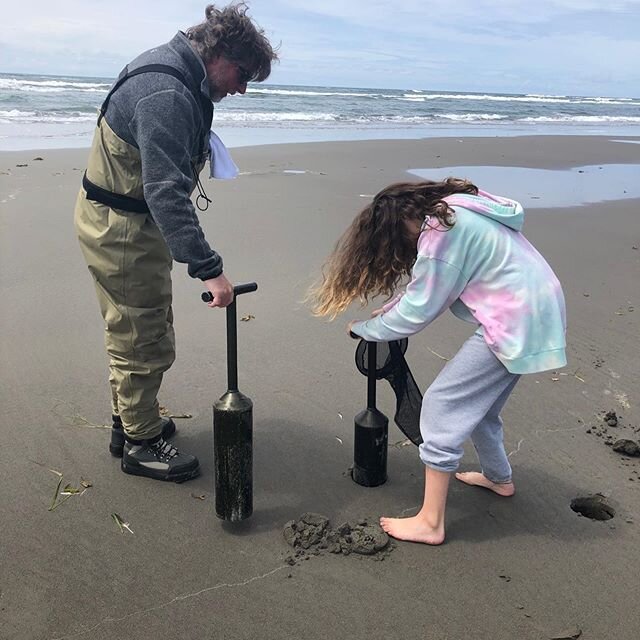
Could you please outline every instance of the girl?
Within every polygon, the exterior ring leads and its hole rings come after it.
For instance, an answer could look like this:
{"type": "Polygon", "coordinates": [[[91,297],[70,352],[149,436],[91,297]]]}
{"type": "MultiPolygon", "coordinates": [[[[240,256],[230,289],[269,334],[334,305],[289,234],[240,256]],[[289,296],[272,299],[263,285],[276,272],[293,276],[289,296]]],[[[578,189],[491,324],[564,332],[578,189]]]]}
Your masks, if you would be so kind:
{"type": "Polygon", "coordinates": [[[394,538],[436,545],[445,541],[444,518],[450,475],[457,469],[466,439],[472,437],[482,472],[458,473],[456,478],[468,484],[484,487],[502,496],[512,496],[515,490],[503,441],[502,421],[499,414],[520,376],[565,366],[565,303],[560,283],[545,260],[521,233],[524,213],[520,203],[482,191],[466,180],[449,178],[441,182],[397,183],[382,190],[351,224],[325,265],[322,282],[310,291],[315,315],[335,317],[357,298],[364,306],[372,296],[382,295],[390,297],[403,276],[412,276],[405,292],[372,313],[370,320],[350,322],[348,331],[372,342],[397,340],[419,332],[448,308],[458,317],[479,327],[441,372],[423,397],[420,427],[423,440],[418,452],[426,469],[424,499],[420,512],[411,518],[380,518],[381,527],[394,538]]]}

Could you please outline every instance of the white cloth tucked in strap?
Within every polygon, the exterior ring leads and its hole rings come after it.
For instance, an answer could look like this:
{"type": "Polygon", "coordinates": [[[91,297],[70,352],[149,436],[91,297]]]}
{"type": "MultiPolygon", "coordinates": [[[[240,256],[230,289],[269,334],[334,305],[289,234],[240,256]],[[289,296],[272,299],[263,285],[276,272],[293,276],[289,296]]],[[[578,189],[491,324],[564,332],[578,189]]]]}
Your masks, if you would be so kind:
{"type": "Polygon", "coordinates": [[[232,179],[238,176],[239,170],[231,157],[230,153],[221,140],[213,131],[210,131],[210,177],[217,179],[232,179]]]}

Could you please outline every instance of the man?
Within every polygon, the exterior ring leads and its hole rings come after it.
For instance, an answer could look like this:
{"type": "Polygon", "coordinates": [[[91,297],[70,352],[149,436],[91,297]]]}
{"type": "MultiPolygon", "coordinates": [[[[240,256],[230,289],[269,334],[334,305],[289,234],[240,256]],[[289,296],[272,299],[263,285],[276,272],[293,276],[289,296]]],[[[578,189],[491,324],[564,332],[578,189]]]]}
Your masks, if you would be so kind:
{"type": "Polygon", "coordinates": [[[125,68],[102,105],[82,186],[75,206],[75,225],[83,253],[94,280],[105,327],[105,342],[110,361],[113,424],[110,448],[112,455],[122,457],[121,468],[126,473],[179,483],[199,475],[198,458],[179,451],[165,440],[176,432],[173,421],[160,417],[157,397],[163,374],[175,359],[170,269],[173,260],[187,264],[189,276],[199,279],[214,298],[209,307],[226,307],[233,299],[233,287],[223,273],[222,259],[205,240],[190,196],[196,185],[200,188],[198,176],[210,151],[210,129],[214,103],[228,95],[245,94],[248,81],[263,81],[269,76],[276,54],[264,34],[247,15],[247,6],[240,4],[219,9],[210,4],[205,11],[206,21],[176,35],[171,41],[141,54],[125,68]]]}

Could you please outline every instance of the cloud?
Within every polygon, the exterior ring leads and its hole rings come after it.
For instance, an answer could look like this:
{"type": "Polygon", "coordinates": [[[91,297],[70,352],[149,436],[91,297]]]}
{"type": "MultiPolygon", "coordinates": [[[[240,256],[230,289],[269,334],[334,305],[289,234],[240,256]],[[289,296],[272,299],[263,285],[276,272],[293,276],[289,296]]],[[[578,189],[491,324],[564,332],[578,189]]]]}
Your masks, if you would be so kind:
{"type": "Polygon", "coordinates": [[[341,0],[277,0],[277,4],[286,5],[290,11],[340,20],[355,26],[365,25],[369,28],[382,28],[403,33],[418,31],[427,36],[434,27],[457,25],[460,31],[479,25],[504,22],[533,25],[544,23],[568,16],[574,17],[578,14],[597,14],[601,16],[638,13],[638,0],[614,0],[604,3],[599,0],[537,0],[534,7],[529,0],[406,0],[393,4],[383,0],[354,1],[348,2],[341,0]]]}
{"type": "MultiPolygon", "coordinates": [[[[400,88],[423,88],[491,91],[540,91],[610,95],[633,95],[640,84],[640,72],[631,61],[640,59],[637,25],[640,21],[639,0],[538,0],[533,6],[530,0],[402,0],[393,4],[379,0],[256,0],[250,3],[250,13],[275,44],[282,42],[280,64],[273,69],[272,82],[400,88]]],[[[140,52],[170,39],[176,32],[202,20],[206,2],[157,0],[111,0],[106,4],[76,0],[49,1],[35,0],[8,5],[4,11],[0,44],[2,71],[115,76],[123,65],[140,52]]]]}

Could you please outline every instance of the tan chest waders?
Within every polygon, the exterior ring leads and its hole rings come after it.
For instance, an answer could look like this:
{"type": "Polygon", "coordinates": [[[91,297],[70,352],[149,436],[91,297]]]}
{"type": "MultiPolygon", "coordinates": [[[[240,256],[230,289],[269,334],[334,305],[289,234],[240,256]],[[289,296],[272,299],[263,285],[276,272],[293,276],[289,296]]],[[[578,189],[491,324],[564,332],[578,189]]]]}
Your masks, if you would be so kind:
{"type": "MultiPolygon", "coordinates": [[[[120,415],[127,437],[139,440],[147,439],[159,434],[162,428],[157,397],[163,374],[175,360],[175,343],[173,326],[171,278],[172,259],[166,243],[151,215],[143,196],[142,172],[140,151],[115,134],[104,118],[111,96],[129,77],[148,72],[166,73],[175,77],[189,89],[203,109],[204,131],[209,132],[213,106],[200,92],[198,87],[191,86],[179,71],[165,65],[146,65],[130,72],[126,69],[108,94],[101,108],[84,179],[75,206],[75,226],[82,251],[94,281],[102,316],[105,323],[105,341],[109,362],[113,414],[120,415]]],[[[195,175],[194,186],[198,183],[198,175],[205,161],[208,142],[203,135],[203,146],[192,160],[195,175]]]]}

